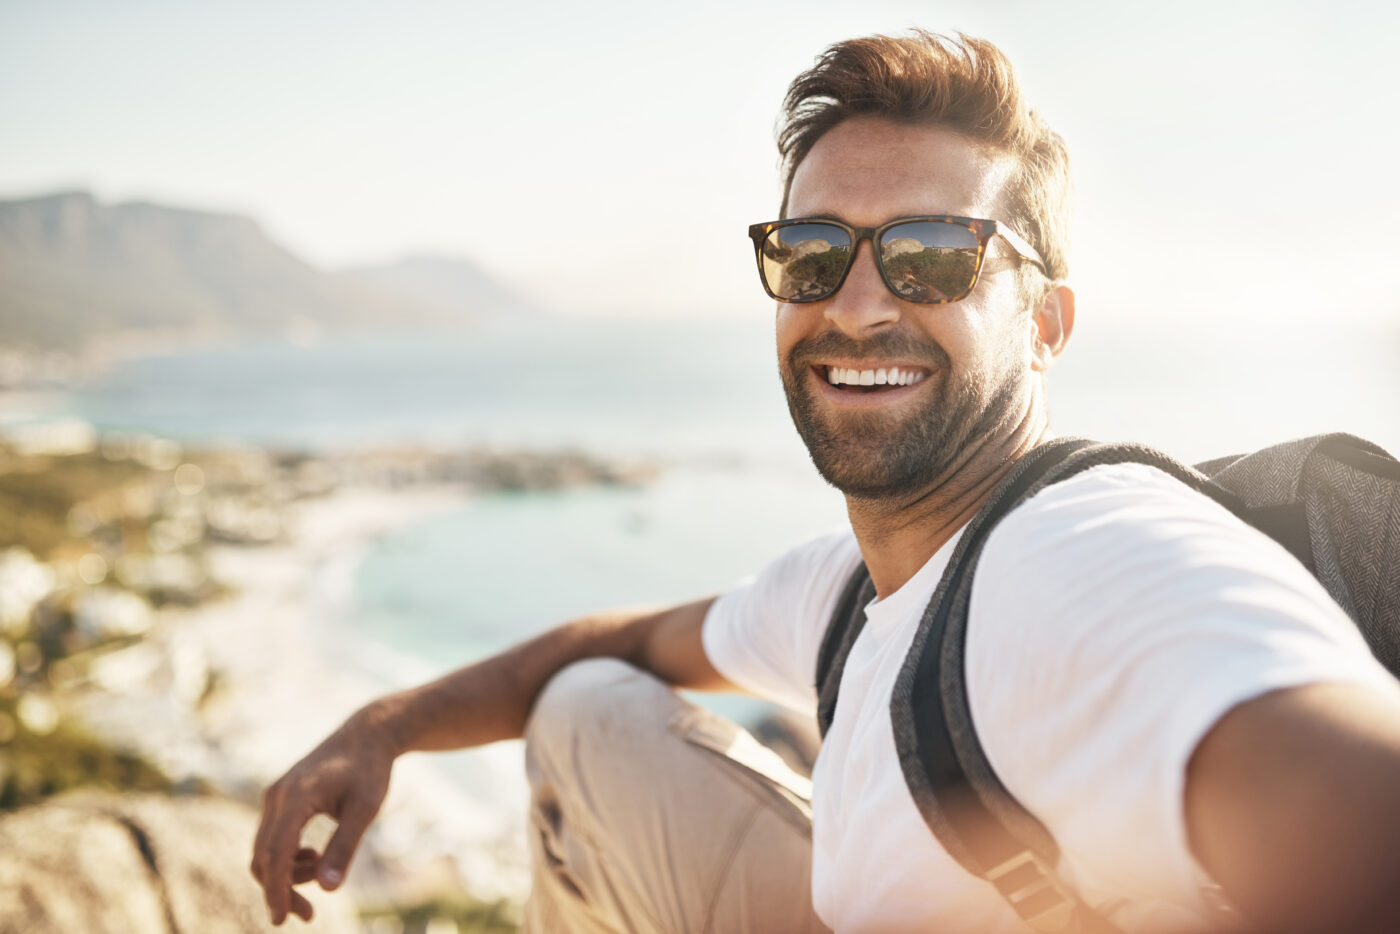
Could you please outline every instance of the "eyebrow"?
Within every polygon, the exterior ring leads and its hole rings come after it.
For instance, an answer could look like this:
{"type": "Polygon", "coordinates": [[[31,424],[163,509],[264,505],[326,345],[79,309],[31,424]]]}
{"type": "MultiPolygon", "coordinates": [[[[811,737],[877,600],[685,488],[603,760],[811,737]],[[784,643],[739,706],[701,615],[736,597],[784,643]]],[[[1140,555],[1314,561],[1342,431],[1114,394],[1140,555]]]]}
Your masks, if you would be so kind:
{"type": "Polygon", "coordinates": [[[799,215],[790,213],[789,215],[779,219],[784,220],[791,220],[800,217],[805,219],[837,221],[843,223],[847,223],[843,218],[834,212],[826,211],[821,211],[814,213],[806,213],[799,215]]]}

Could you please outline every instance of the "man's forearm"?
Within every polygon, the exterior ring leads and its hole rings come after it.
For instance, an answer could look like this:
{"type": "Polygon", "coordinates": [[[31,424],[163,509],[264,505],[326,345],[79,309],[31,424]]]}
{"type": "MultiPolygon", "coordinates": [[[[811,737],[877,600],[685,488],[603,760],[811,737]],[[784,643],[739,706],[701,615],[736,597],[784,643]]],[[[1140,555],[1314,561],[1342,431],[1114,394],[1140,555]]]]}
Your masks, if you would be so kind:
{"type": "Polygon", "coordinates": [[[267,789],[250,869],[264,891],[273,924],[282,924],[289,911],[308,921],[314,909],[293,887],[311,876],[300,875],[298,841],[308,817],[320,813],[331,815],[339,825],[323,853],[309,856],[315,876],[327,890],[338,887],[364,832],[384,801],[394,760],[402,752],[466,747],[521,736],[535,698],[554,674],[576,660],[606,656],[624,659],[674,685],[719,689],[728,684],[708,662],[700,636],[710,599],[661,610],[601,614],[569,623],[492,658],[461,669],[431,683],[379,699],[360,710],[267,789]]]}
{"type": "Polygon", "coordinates": [[[397,753],[469,747],[522,736],[534,700],[552,676],[572,662],[594,657],[613,657],[625,660],[677,686],[718,689],[726,685],[704,657],[699,630],[711,599],[657,611],[620,611],[595,615],[570,622],[490,658],[454,671],[436,681],[381,698],[354,715],[363,726],[383,733],[397,753]]]}

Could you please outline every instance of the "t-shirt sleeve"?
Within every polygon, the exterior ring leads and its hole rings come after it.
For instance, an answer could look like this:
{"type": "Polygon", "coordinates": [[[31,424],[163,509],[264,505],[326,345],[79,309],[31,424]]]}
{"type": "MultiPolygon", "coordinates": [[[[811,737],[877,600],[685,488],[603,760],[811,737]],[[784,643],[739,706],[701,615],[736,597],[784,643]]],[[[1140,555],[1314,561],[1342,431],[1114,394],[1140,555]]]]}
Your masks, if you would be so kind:
{"type": "Polygon", "coordinates": [[[1144,464],[1097,468],[1047,489],[1004,520],[989,538],[973,586],[967,648],[968,689],[975,726],[991,763],[1009,790],[1050,827],[1080,882],[1191,905],[1206,879],[1188,850],[1183,809],[1186,764],[1201,739],[1232,706],[1272,690],[1319,682],[1363,683],[1393,692],[1396,683],[1371,655],[1357,629],[1315,579],[1287,551],[1210,500],[1144,464]]]}
{"type": "Polygon", "coordinates": [[[711,606],[702,629],[702,640],[707,656],[718,671],[735,684],[759,696],[807,715],[816,708],[815,666],[822,638],[844,583],[860,561],[858,548],[848,528],[815,538],[785,553],[759,572],[722,594],[711,606]]]}

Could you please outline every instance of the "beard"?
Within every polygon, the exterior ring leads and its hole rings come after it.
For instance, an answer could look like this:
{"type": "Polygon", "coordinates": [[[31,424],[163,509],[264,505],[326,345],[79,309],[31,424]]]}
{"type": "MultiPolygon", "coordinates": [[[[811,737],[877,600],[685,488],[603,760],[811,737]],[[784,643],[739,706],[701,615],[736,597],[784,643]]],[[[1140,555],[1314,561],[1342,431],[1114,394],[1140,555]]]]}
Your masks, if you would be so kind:
{"type": "Polygon", "coordinates": [[[959,379],[945,350],[934,340],[891,331],[861,343],[836,330],[797,343],[779,368],[791,416],[821,477],[849,497],[874,500],[906,499],[923,493],[965,456],[968,445],[995,432],[1010,419],[1017,406],[1022,380],[1017,378],[1006,354],[988,362],[990,368],[959,379]],[[836,412],[823,408],[812,388],[808,374],[817,362],[835,357],[850,360],[899,360],[921,364],[930,370],[924,401],[915,412],[902,414],[856,411],[836,412]]]}

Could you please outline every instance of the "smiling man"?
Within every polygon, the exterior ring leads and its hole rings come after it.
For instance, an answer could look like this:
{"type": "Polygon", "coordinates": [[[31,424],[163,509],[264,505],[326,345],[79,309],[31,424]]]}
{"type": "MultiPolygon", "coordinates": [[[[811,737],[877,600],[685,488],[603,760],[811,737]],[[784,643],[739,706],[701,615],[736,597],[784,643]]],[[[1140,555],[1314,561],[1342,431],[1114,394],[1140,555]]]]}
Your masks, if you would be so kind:
{"type": "Polygon", "coordinates": [[[1032,905],[1044,887],[1005,882],[1036,861],[1015,859],[981,877],[939,842],[938,815],[925,807],[923,766],[908,757],[910,728],[899,698],[930,689],[911,677],[927,608],[961,536],[1027,457],[1051,440],[1043,374],[1064,349],[1075,324],[1066,257],[1068,161],[1063,142],[1024,102],[1008,61],[990,43],[918,33],[837,43],[791,86],[779,139],[788,175],[781,219],[750,228],[763,287],[777,302],[777,360],[793,418],[821,474],[847,497],[850,527],[799,545],[723,595],[674,608],[606,613],[574,621],[502,655],[366,706],[268,790],[252,865],[276,923],[312,910],[296,884],[336,888],[383,798],[393,760],[405,751],[456,748],[525,735],[536,877],[525,925],[530,931],[1233,931],[1395,931],[1393,842],[1400,837],[1400,692],[1339,607],[1294,557],[1208,498],[1144,463],[1096,466],[1030,497],[991,529],[970,592],[964,673],[970,721],[995,777],[1058,844],[1057,881],[1073,893],[1069,914],[1032,905]],[[810,713],[829,698],[824,741],[810,784],[733,725],[680,700],[671,688],[742,689],[810,713]],[[844,652],[836,696],[821,684],[827,637],[864,566],[874,591],[850,603],[862,621],[844,652]],[[295,849],[301,827],[313,813],[333,814],[340,827],[323,853],[295,849]]]}

